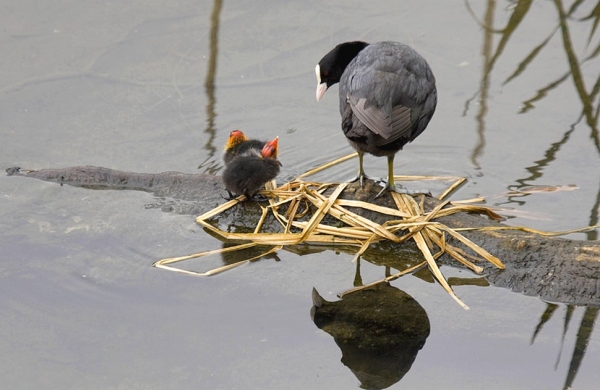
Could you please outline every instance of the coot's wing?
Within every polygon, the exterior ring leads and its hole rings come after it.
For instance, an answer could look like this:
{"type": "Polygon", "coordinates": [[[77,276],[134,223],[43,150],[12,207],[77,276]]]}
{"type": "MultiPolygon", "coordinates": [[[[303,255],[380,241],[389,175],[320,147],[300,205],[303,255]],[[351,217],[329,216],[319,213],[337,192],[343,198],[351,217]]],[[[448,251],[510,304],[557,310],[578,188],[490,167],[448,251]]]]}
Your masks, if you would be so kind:
{"type": "Polygon", "coordinates": [[[412,127],[411,116],[411,108],[401,105],[397,105],[393,107],[390,114],[386,113],[390,111],[377,106],[368,104],[369,100],[365,98],[359,99],[349,94],[347,99],[355,116],[372,131],[390,142],[403,136],[408,136],[412,127]]]}

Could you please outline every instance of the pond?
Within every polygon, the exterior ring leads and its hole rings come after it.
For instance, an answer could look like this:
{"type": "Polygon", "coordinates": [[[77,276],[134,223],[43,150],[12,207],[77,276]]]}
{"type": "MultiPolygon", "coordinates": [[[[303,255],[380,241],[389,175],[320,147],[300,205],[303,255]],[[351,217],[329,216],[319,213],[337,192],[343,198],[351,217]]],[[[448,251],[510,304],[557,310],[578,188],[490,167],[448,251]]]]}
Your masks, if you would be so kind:
{"type": "MultiPolygon", "coordinates": [[[[392,40],[407,43],[427,59],[437,79],[438,107],[426,131],[396,155],[395,174],[465,176],[468,182],[451,197],[456,200],[485,196],[488,205],[502,207],[510,223],[550,231],[568,230],[598,224],[600,147],[598,130],[600,75],[597,1],[342,1],[128,1],[118,2],[16,2],[2,7],[0,45],[3,55],[0,77],[0,168],[38,169],[90,165],[134,172],[222,173],[222,150],[230,131],[239,128],[254,138],[279,138],[282,182],[352,151],[341,132],[336,86],[316,103],[314,67],[321,57],[340,42],[392,40]],[[532,186],[535,190],[521,197],[507,192],[532,186]]],[[[195,215],[171,212],[168,205],[188,202],[139,191],[101,191],[18,177],[0,176],[0,250],[3,259],[0,271],[0,377],[7,388],[34,389],[280,389],[416,388],[423,389],[592,389],[600,382],[600,334],[596,327],[598,308],[544,301],[490,285],[459,265],[440,268],[470,310],[463,309],[425,273],[398,278],[379,298],[365,297],[366,306],[402,314],[406,304],[416,311],[412,322],[400,314],[369,342],[395,345],[395,336],[411,323],[416,345],[374,350],[356,347],[351,332],[367,332],[374,313],[344,314],[348,305],[323,305],[339,315],[313,309],[313,286],[324,301],[338,301],[337,295],[355,285],[381,279],[389,270],[368,258],[353,263],[353,253],[340,249],[292,248],[210,278],[194,277],[151,267],[159,259],[221,248],[223,244],[195,223],[195,215]]],[[[356,158],[318,174],[318,180],[343,181],[356,175],[356,158]]],[[[386,176],[385,158],[365,157],[365,171],[372,176],[386,176]]],[[[229,260],[215,256],[189,263],[190,268],[209,269],[229,260]]],[[[571,239],[598,240],[597,230],[567,235],[571,239]]]]}

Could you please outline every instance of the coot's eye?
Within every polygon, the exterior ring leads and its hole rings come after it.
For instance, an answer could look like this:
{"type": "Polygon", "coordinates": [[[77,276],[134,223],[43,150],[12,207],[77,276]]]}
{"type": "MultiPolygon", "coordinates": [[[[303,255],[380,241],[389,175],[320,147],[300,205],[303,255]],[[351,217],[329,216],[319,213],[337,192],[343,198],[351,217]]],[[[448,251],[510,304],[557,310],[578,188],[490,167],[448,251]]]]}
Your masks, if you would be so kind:
{"type": "Polygon", "coordinates": [[[325,77],[329,77],[329,71],[325,71],[324,73],[323,71],[323,76],[325,77]]]}

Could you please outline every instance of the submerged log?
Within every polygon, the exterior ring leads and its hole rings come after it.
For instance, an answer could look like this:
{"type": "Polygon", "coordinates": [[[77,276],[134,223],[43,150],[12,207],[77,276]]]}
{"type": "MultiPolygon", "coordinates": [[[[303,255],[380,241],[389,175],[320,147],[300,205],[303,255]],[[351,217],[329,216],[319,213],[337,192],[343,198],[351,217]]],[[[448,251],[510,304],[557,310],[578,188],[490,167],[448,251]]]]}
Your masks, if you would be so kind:
{"type": "Polygon", "coordinates": [[[156,203],[148,206],[152,208],[160,208],[169,212],[174,211],[182,214],[199,215],[213,208],[223,202],[223,196],[226,192],[219,176],[204,174],[189,174],[178,172],[146,173],[125,172],[97,166],[76,166],[67,168],[34,170],[24,170],[18,167],[6,168],[7,175],[34,178],[51,182],[85,188],[95,189],[136,190],[151,193],[158,198],[156,203]],[[163,201],[166,197],[185,202],[178,203],[163,201]]]}
{"type": "MultiPolygon", "coordinates": [[[[549,301],[583,305],[600,305],[600,242],[549,237],[512,230],[478,231],[464,232],[465,236],[502,260],[507,268],[501,271],[488,264],[478,264],[484,267],[485,277],[490,283],[549,301]]],[[[59,169],[27,171],[16,168],[6,169],[8,175],[29,177],[86,188],[143,190],[152,193],[159,199],[158,206],[167,211],[198,215],[210,210],[223,201],[224,188],[218,176],[202,174],[185,174],[177,172],[165,172],[156,174],[124,172],[100,167],[84,166],[59,169]],[[186,201],[179,204],[170,203],[161,205],[160,199],[165,197],[186,201]]],[[[361,200],[394,208],[393,200],[388,194],[375,198],[380,189],[375,182],[369,181],[362,190],[356,183],[349,185],[341,198],[361,200]]],[[[451,228],[493,226],[506,226],[482,216],[465,213],[460,213],[438,219],[451,228]]],[[[242,214],[234,209],[237,218],[255,218],[261,208],[249,204],[241,206],[245,208],[242,214]]],[[[358,209],[353,211],[381,224],[385,219],[383,215],[358,209]]],[[[430,210],[440,203],[435,198],[425,197],[425,209],[430,210]]],[[[390,252],[398,250],[398,245],[390,243],[387,247],[390,252]]],[[[443,255],[441,261],[456,265],[443,255]]],[[[409,245],[402,244],[402,251],[411,250],[409,245]]],[[[414,257],[422,255],[414,248],[414,257]]],[[[395,255],[391,253],[387,257],[391,258],[395,255]]]]}
{"type": "MultiPolygon", "coordinates": [[[[539,297],[547,301],[569,303],[583,305],[600,305],[600,241],[572,240],[556,237],[550,237],[514,230],[473,230],[462,234],[500,259],[507,267],[503,270],[499,270],[489,263],[479,263],[484,269],[486,279],[494,285],[508,288],[513,291],[539,297]]],[[[508,226],[480,215],[468,213],[460,213],[435,220],[453,228],[496,227],[508,226]]],[[[390,196],[375,197],[379,188],[374,182],[368,182],[363,189],[355,185],[349,186],[343,197],[365,201],[389,207],[394,207],[390,196]]],[[[435,198],[425,196],[424,211],[430,211],[441,202],[435,198]]],[[[386,219],[369,212],[362,215],[381,223],[386,219]]],[[[447,260],[448,256],[443,256],[442,260],[447,260]]]]}

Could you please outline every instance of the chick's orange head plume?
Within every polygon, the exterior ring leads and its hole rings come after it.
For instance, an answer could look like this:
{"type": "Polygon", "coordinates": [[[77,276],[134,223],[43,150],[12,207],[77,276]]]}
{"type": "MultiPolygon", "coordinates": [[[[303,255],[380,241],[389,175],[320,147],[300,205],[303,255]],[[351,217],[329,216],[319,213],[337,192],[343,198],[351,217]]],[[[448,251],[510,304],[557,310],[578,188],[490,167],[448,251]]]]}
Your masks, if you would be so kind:
{"type": "Polygon", "coordinates": [[[261,152],[262,157],[267,158],[277,158],[278,152],[278,137],[277,137],[271,141],[265,143],[265,144],[261,152]]]}
{"type": "Polygon", "coordinates": [[[225,147],[226,150],[230,149],[243,142],[247,141],[247,138],[244,133],[240,130],[234,130],[230,132],[230,134],[229,138],[225,147]]]}

